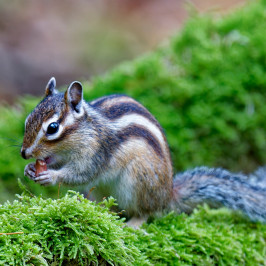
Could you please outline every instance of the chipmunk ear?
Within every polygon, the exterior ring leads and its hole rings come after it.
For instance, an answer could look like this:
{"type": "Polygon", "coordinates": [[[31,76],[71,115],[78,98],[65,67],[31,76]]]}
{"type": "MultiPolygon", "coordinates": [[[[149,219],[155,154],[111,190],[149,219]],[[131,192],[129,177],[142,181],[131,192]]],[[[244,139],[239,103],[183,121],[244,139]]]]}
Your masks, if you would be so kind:
{"type": "Polygon", "coordinates": [[[65,99],[66,103],[70,105],[76,112],[79,112],[82,104],[83,96],[83,90],[81,82],[75,81],[73,82],[72,82],[65,93],[65,99]]]}
{"type": "Polygon", "coordinates": [[[47,84],[45,91],[45,94],[46,96],[56,94],[57,92],[56,88],[55,90],[56,84],[56,79],[53,77],[52,77],[47,84]]]}

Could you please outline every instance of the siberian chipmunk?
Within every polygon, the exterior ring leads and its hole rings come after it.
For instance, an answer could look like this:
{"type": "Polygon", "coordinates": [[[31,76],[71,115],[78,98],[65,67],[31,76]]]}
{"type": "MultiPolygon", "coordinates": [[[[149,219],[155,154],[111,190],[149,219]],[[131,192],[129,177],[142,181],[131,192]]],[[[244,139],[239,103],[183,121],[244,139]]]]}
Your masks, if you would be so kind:
{"type": "Polygon", "coordinates": [[[225,206],[232,209],[241,211],[252,220],[266,222],[266,186],[260,186],[255,183],[251,183],[248,178],[240,174],[233,174],[225,170],[200,167],[173,176],[172,164],[167,141],[161,126],[151,113],[137,101],[125,95],[115,95],[105,96],[88,103],[83,100],[83,91],[81,83],[73,82],[64,94],[57,91],[55,78],[51,78],[47,85],[45,92],[45,97],[27,117],[25,123],[25,133],[21,153],[24,159],[34,158],[45,160],[48,169],[36,177],[34,162],[25,166],[25,175],[41,185],[53,185],[60,182],[71,185],[84,184],[91,187],[96,187],[92,193],[95,199],[99,201],[105,197],[112,196],[116,199],[120,210],[125,210],[128,217],[136,217],[145,216],[166,210],[175,210],[179,212],[191,212],[198,204],[207,203],[212,206],[225,206]]]}

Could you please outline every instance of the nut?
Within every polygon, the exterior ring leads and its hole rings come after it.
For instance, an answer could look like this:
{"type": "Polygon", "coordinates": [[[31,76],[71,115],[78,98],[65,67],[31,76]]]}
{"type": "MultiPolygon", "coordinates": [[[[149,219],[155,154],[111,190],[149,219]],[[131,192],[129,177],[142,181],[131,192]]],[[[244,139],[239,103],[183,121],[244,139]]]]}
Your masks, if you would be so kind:
{"type": "Polygon", "coordinates": [[[36,174],[35,172],[36,177],[38,177],[40,173],[45,172],[43,171],[47,171],[47,166],[45,161],[40,159],[37,159],[36,162],[35,166],[36,170],[36,174]]]}

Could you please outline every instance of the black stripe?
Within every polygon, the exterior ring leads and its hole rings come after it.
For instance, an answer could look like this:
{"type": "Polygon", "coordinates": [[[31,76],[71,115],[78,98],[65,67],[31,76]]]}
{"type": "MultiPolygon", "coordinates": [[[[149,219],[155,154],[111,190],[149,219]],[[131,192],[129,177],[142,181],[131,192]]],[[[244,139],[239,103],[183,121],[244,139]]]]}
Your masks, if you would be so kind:
{"type": "Polygon", "coordinates": [[[113,120],[117,119],[127,114],[138,114],[142,116],[143,116],[149,120],[159,128],[162,133],[163,131],[160,125],[157,120],[153,117],[147,109],[136,103],[132,102],[123,102],[112,106],[108,109],[103,110],[102,114],[108,118],[108,119],[113,120]]]}
{"type": "Polygon", "coordinates": [[[60,115],[58,119],[58,123],[60,124],[65,121],[66,117],[67,117],[68,113],[66,109],[63,109],[63,110],[60,115]]]}
{"type": "Polygon", "coordinates": [[[129,138],[133,137],[142,138],[153,148],[157,155],[158,155],[161,157],[163,157],[163,153],[160,144],[155,136],[148,130],[141,126],[132,124],[116,134],[119,140],[119,144],[120,143],[126,142],[129,138]]]}
{"type": "Polygon", "coordinates": [[[159,156],[163,158],[163,154],[162,149],[156,137],[146,129],[140,126],[131,124],[133,125],[127,127],[127,128],[122,130],[116,134],[112,131],[106,132],[104,129],[104,133],[98,130],[99,134],[99,139],[101,143],[100,147],[94,154],[91,159],[93,163],[94,168],[93,175],[96,176],[98,175],[109,167],[109,163],[114,153],[118,150],[120,146],[128,140],[133,137],[140,138],[144,139],[152,148],[159,156]]]}
{"type": "MultiPolygon", "coordinates": [[[[117,104],[116,104],[107,109],[102,108],[101,112],[105,117],[111,120],[114,120],[119,118],[126,114],[133,114],[133,113],[141,115],[145,117],[158,127],[164,136],[164,131],[159,123],[147,109],[140,104],[136,102],[137,103],[131,102],[122,102],[117,104]]],[[[99,99],[99,100],[90,106],[94,107],[99,108],[102,104],[110,99],[118,98],[123,97],[123,96],[128,98],[134,100],[134,99],[125,95],[122,95],[116,94],[114,95],[106,96],[99,99]]]]}

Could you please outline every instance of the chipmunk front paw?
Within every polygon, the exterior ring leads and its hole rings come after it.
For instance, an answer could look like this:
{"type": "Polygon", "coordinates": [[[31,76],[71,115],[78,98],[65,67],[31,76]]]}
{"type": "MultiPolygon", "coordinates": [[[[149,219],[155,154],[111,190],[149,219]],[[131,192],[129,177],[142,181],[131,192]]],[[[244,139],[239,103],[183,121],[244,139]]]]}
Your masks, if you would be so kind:
{"type": "Polygon", "coordinates": [[[26,165],[24,171],[24,175],[28,177],[32,180],[35,180],[36,176],[36,172],[35,163],[30,163],[26,165]]]}
{"type": "Polygon", "coordinates": [[[44,171],[40,173],[39,174],[37,178],[36,176],[34,180],[37,184],[38,183],[45,186],[49,185],[53,185],[57,182],[58,174],[56,170],[46,170],[48,171],[44,171]]]}

